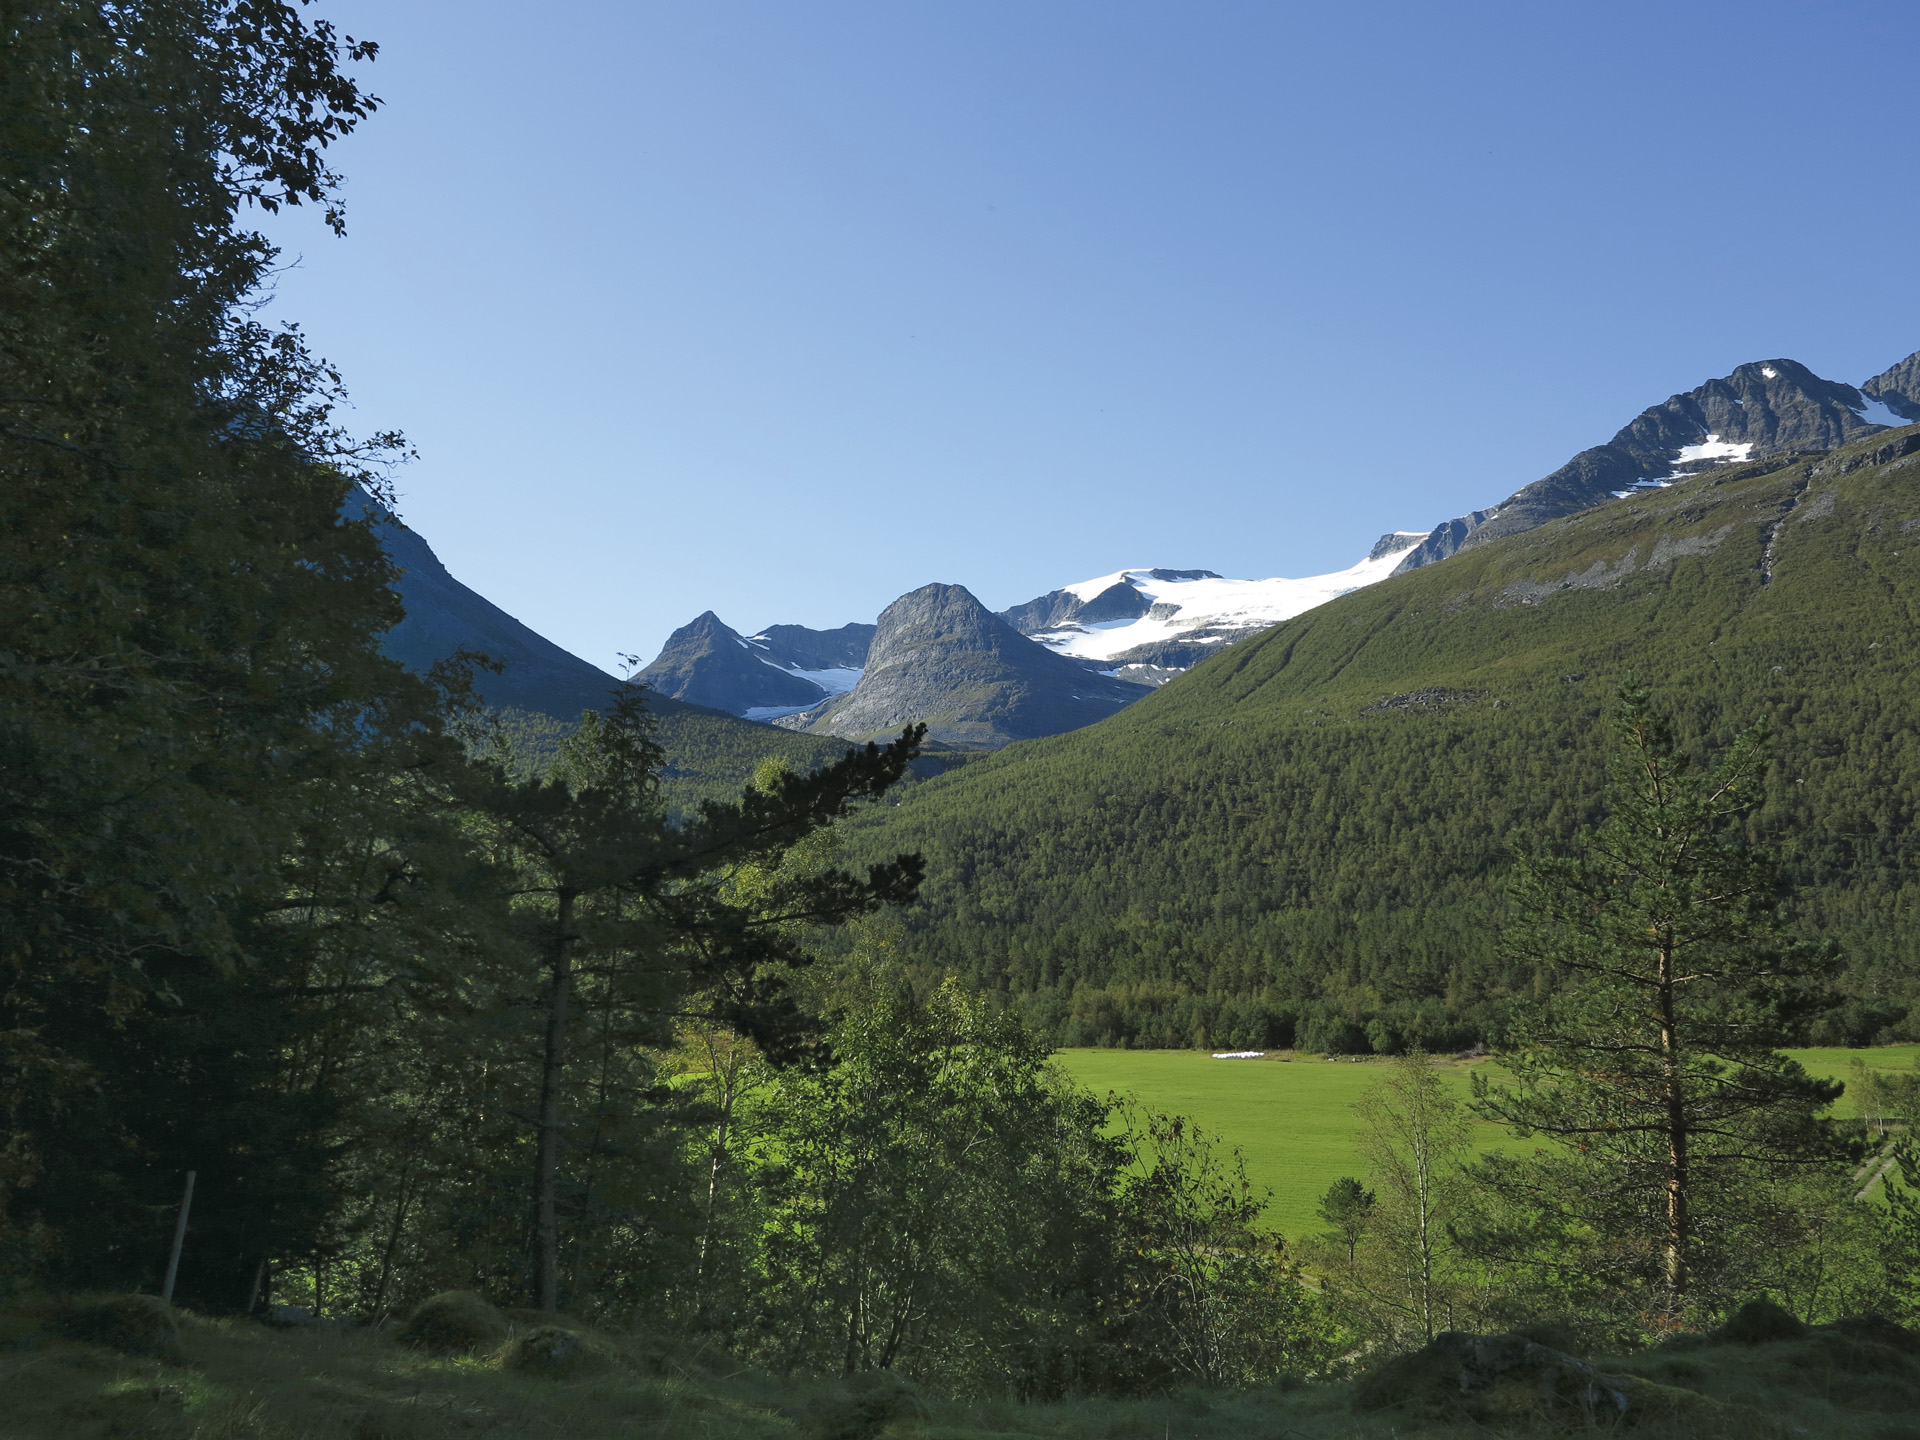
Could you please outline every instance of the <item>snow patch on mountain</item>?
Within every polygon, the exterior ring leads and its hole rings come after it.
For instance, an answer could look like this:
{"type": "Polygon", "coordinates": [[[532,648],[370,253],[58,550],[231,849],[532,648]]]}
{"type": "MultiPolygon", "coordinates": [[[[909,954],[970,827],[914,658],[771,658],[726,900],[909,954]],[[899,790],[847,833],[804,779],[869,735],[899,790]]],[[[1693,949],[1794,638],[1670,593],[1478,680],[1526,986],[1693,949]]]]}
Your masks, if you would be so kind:
{"type": "Polygon", "coordinates": [[[1387,578],[1402,559],[1425,538],[1425,532],[1395,535],[1405,543],[1381,551],[1340,572],[1304,578],[1230,579],[1204,572],[1144,568],[1124,570],[1062,587],[1086,602],[1123,583],[1132,587],[1151,605],[1147,614],[1132,618],[1069,624],[1033,633],[1029,637],[1060,654],[1080,660],[1111,660],[1139,646],[1183,639],[1222,646],[1248,632],[1274,625],[1354,590],[1387,578]]]}
{"type": "Polygon", "coordinates": [[[1675,460],[1676,465],[1683,465],[1709,461],[1717,463],[1739,463],[1748,459],[1755,445],[1751,442],[1737,443],[1722,442],[1717,434],[1708,434],[1703,442],[1680,448],[1675,460]]]}
{"type": "MultiPolygon", "coordinates": [[[[761,637],[740,638],[738,643],[762,663],[785,674],[807,681],[819,687],[822,692],[822,699],[850,692],[859,683],[863,670],[856,667],[839,667],[808,669],[782,664],[767,653],[767,647],[759,642],[761,637]]],[[[742,713],[748,719],[765,719],[813,708],[809,705],[796,707],[758,707],[742,713]]]]}
{"type": "Polygon", "coordinates": [[[816,684],[828,695],[837,695],[849,692],[857,685],[863,673],[861,668],[835,668],[812,670],[792,668],[784,672],[816,684]]]}
{"type": "Polygon", "coordinates": [[[1914,423],[1891,410],[1882,400],[1862,396],[1862,404],[1853,408],[1865,423],[1896,428],[1903,427],[1914,423]]]}

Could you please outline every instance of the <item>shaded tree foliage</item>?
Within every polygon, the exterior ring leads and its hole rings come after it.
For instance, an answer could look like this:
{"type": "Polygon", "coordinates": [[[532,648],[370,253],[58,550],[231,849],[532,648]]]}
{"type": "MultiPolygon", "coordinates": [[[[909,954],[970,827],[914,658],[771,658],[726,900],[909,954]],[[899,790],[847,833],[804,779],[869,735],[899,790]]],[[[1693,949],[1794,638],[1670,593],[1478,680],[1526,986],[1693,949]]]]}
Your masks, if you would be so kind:
{"type": "Polygon", "coordinates": [[[242,222],[244,206],[320,203],[340,226],[324,151],[376,105],[342,68],[373,53],[282,3],[10,4],[0,20],[0,489],[0,1067],[11,1141],[0,1164],[11,1236],[55,1272],[89,1284],[137,1284],[164,1262],[165,1218],[187,1167],[200,1170],[198,1243],[210,1248],[183,1293],[242,1304],[261,1255],[310,1246],[327,1203],[328,1121],[341,1103],[323,1041],[325,997],[388,978],[390,912],[445,911],[459,871],[428,775],[460,753],[439,722],[444,696],[380,655],[378,637],[399,618],[387,560],[366,525],[341,522],[341,499],[399,440],[350,441],[334,421],[338,379],[288,330],[268,331],[249,314],[275,252],[242,222]]]}

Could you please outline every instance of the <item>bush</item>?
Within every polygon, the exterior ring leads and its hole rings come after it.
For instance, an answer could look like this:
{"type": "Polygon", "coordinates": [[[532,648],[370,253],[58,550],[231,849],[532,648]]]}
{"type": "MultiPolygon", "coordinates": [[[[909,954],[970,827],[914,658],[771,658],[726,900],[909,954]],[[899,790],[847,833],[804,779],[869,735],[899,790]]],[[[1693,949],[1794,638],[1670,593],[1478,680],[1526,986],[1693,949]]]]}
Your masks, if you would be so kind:
{"type": "Polygon", "coordinates": [[[55,1333],[69,1339],[105,1346],[127,1354],[173,1356],[181,1342],[177,1316],[171,1305],[153,1295],[131,1294],[80,1303],[59,1313],[48,1327],[55,1333]]]}
{"type": "Polygon", "coordinates": [[[506,1338],[510,1328],[505,1317],[481,1296],[471,1291],[449,1291],[434,1295],[420,1305],[398,1337],[400,1343],[437,1355],[462,1353],[497,1344],[506,1338]]]}
{"type": "Polygon", "coordinates": [[[1751,1345],[1804,1338],[1809,1332],[1809,1327],[1773,1301],[1764,1298],[1749,1301],[1712,1333],[1712,1338],[1719,1341],[1751,1345]]]}

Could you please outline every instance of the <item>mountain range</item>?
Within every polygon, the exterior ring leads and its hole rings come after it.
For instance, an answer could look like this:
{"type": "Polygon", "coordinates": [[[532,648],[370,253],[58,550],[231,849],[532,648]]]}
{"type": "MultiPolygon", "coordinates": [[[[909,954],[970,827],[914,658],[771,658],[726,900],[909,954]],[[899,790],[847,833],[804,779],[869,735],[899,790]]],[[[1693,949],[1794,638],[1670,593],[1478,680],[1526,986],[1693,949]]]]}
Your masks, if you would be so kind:
{"type": "MultiPolygon", "coordinates": [[[[423,536],[381,511],[378,529],[384,546],[402,573],[397,586],[406,616],[384,639],[385,651],[421,673],[463,651],[483,653],[499,668],[475,668],[474,685],[523,753],[536,760],[548,753],[586,710],[604,707],[619,680],[546,639],[452,576],[423,536]]],[[[702,799],[736,795],[762,759],[774,754],[803,770],[838,756],[846,748],[833,740],[773,729],[688,700],[657,694],[649,699],[658,737],[670,758],[663,778],[670,804],[686,810],[702,799]]],[[[350,498],[346,511],[357,519],[374,507],[370,498],[358,491],[350,498]]]]}
{"type": "Polygon", "coordinates": [[[1920,427],[1875,431],[1826,453],[1791,451],[1690,472],[1525,531],[1497,536],[1336,599],[1226,649],[1099,724],[985,755],[919,785],[848,828],[845,851],[853,862],[911,849],[926,856],[929,881],[894,948],[905,960],[1001,996],[1061,1044],[1334,1050],[1458,1049],[1499,1030],[1508,1000],[1536,992],[1546,978],[1499,948],[1512,851],[1562,851],[1599,816],[1612,740],[1604,720],[1617,685],[1638,676],[1687,743],[1721,746],[1757,720],[1769,727],[1773,760],[1749,832],[1782,857],[1803,932],[1837,943],[1846,967],[1807,1039],[1837,1046],[1920,1039],[1920,792],[1920,638],[1920,427]]]}
{"type": "MultiPolygon", "coordinates": [[[[1807,930],[1839,943],[1848,968],[1808,1038],[1833,1045],[1920,1038],[1920,751],[1915,626],[1920,613],[1920,424],[1920,354],[1857,387],[1827,381],[1789,360],[1756,362],[1644,412],[1616,436],[1498,504],[1421,533],[1389,533],[1358,566],[1309,581],[1232,581],[1203,570],[1129,569],[1063,587],[996,616],[960,585],[927,585],[889,606],[872,628],[729,630],[710,612],[680,631],[650,670],[678,804],[737,785],[770,753],[805,768],[857,737],[924,719],[944,746],[991,751],[922,778],[845,830],[850,861],[916,849],[928,857],[928,885],[897,943],[908,962],[967,977],[1067,1044],[1299,1045],[1322,1050],[1465,1045],[1499,1027],[1504,1003],[1540,980],[1497,948],[1511,848],[1559,848],[1599,812],[1608,742],[1602,720],[1615,683],[1641,676],[1689,739],[1720,741],[1759,718],[1773,730],[1775,763],[1751,831],[1783,853],[1807,930]]],[[[389,643],[416,666],[463,647],[489,649],[508,663],[480,684],[493,702],[556,727],[614,683],[454,582],[419,538],[391,528],[409,618],[389,643]]]]}
{"type": "Polygon", "coordinates": [[[1494,505],[1419,531],[1385,533],[1366,558],[1345,570],[1299,579],[1235,580],[1204,569],[1137,568],[1072,583],[993,615],[961,586],[929,586],[897,601],[873,624],[820,632],[789,624],[742,635],[709,611],[673,633],[656,659],[637,677],[659,694],[805,733],[868,740],[910,719],[926,720],[939,744],[981,750],[1082,726],[1145,694],[1220,650],[1356,589],[1635,493],[1661,489],[1719,467],[1786,454],[1825,452],[1920,417],[1920,353],[1858,386],[1823,379],[1792,359],[1756,361],[1644,411],[1610,439],[1494,505]],[[875,668],[869,654],[883,644],[886,664],[875,668]],[[1035,652],[1049,652],[1069,665],[1049,665],[1035,652]]]}

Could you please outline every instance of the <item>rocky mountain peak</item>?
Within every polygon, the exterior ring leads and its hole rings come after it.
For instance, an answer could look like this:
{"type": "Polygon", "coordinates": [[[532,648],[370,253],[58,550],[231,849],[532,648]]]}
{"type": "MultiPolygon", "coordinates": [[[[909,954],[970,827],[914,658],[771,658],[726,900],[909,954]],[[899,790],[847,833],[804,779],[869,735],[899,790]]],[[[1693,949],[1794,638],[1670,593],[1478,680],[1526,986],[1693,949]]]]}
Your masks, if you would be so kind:
{"type": "Polygon", "coordinates": [[[880,615],[860,681],[850,693],[809,714],[784,722],[811,732],[860,739],[891,733],[910,723],[926,722],[932,741],[967,748],[995,748],[1013,740],[1057,733],[1102,719],[1146,691],[1093,672],[1036,644],[987,608],[963,586],[935,582],[900,597],[880,615]]]}
{"type": "Polygon", "coordinates": [[[1714,466],[1800,450],[1825,452],[1920,414],[1920,356],[1914,356],[1861,387],[1824,379],[1799,362],[1781,358],[1744,363],[1728,374],[1646,409],[1605,444],[1585,450],[1550,475],[1514,493],[1499,505],[1442,523],[1398,565],[1400,573],[1509,534],[1515,534],[1641,488],[1658,488],[1714,466]]]}
{"type": "Polygon", "coordinates": [[[1882,404],[1895,415],[1910,422],[1920,422],[1920,351],[1866,382],[1859,388],[1867,398],[1882,404]]]}
{"type": "Polygon", "coordinates": [[[821,686],[767,662],[741,636],[709,610],[673,632],[657,658],[636,676],[639,682],[671,698],[743,715],[756,710],[788,710],[817,704],[826,694],[821,686]]]}

